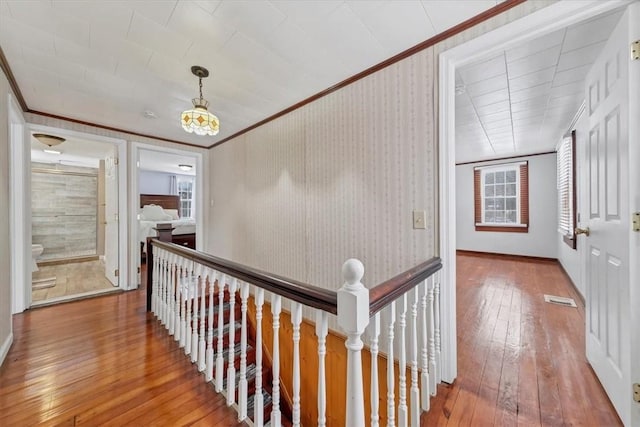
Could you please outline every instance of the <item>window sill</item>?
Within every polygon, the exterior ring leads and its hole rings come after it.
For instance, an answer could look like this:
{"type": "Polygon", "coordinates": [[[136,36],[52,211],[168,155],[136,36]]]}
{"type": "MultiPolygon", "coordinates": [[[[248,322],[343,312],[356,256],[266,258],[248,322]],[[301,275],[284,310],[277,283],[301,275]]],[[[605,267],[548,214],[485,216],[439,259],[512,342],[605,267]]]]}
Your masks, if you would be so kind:
{"type": "Polygon", "coordinates": [[[503,225],[497,224],[475,224],[475,231],[503,232],[520,233],[528,233],[528,225],[514,224],[507,224],[503,225]]]}
{"type": "Polygon", "coordinates": [[[564,243],[568,245],[571,249],[575,250],[577,249],[576,238],[575,234],[571,235],[565,235],[567,234],[563,235],[563,239],[564,243]]]}

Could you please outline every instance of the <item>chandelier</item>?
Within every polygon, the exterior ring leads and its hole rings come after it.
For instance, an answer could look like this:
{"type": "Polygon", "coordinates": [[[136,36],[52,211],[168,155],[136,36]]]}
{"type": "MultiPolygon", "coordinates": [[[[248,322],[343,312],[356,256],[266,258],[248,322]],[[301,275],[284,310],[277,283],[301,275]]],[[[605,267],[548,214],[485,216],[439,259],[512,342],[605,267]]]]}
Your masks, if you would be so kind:
{"type": "Polygon", "coordinates": [[[181,123],[184,130],[189,133],[194,133],[198,135],[216,135],[219,131],[219,122],[218,118],[207,110],[209,102],[204,99],[202,93],[202,79],[208,77],[209,73],[206,68],[199,66],[192,66],[191,70],[194,75],[198,77],[199,81],[199,98],[192,99],[193,104],[193,108],[183,112],[181,116],[181,123]]]}

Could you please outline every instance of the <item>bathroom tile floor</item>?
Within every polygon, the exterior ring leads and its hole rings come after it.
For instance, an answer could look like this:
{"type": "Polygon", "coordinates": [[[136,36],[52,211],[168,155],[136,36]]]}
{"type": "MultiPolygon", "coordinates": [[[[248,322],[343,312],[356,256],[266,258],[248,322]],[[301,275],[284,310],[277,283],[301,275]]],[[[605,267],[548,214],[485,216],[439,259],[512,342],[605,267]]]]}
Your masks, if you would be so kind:
{"type": "Polygon", "coordinates": [[[98,260],[93,261],[73,262],[63,264],[39,266],[39,271],[33,273],[32,279],[36,281],[55,277],[55,286],[32,290],[32,299],[33,305],[38,305],[64,301],[71,299],[87,297],[93,295],[116,291],[120,289],[113,286],[106,278],[104,274],[104,265],[102,261],[98,260]]]}

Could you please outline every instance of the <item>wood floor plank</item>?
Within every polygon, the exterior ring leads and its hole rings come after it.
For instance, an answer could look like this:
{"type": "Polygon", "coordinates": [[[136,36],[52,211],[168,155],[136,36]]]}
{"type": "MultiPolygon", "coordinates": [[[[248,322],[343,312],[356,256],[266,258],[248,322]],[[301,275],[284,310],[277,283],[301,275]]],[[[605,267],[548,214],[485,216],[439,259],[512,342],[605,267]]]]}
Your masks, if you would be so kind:
{"type": "Polygon", "coordinates": [[[569,279],[556,262],[513,257],[460,253],[457,257],[458,266],[457,277],[458,377],[452,385],[443,384],[438,387],[438,395],[431,399],[431,410],[421,417],[421,426],[536,426],[555,426],[564,425],[613,427],[622,425],[597,378],[589,366],[585,356],[585,316],[584,307],[569,279]],[[544,303],[543,294],[548,294],[575,298],[578,309],[544,303]]]}
{"type": "Polygon", "coordinates": [[[14,316],[14,342],[0,371],[0,426],[28,426],[32,425],[55,426],[104,425],[147,425],[163,426],[186,425],[206,419],[215,420],[216,425],[238,425],[237,414],[203,379],[174,340],[151,314],[146,313],[145,286],[140,290],[36,309],[14,316]],[[140,424],[139,420],[150,422],[140,424]]]}

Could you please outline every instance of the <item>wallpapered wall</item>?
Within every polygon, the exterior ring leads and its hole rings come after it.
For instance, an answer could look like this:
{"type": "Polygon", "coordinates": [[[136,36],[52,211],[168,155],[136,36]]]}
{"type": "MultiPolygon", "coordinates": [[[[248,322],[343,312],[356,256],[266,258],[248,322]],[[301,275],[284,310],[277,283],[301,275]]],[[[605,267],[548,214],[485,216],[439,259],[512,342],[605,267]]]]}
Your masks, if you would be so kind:
{"type": "Polygon", "coordinates": [[[550,2],[528,2],[425,50],[211,150],[210,157],[212,207],[210,211],[208,250],[214,254],[312,284],[334,289],[342,285],[340,270],[342,263],[351,256],[361,259],[365,265],[365,285],[372,286],[438,254],[437,181],[437,53],[545,6],[550,2]],[[414,209],[426,210],[427,230],[412,230],[412,213],[414,209]]]}
{"type": "Polygon", "coordinates": [[[433,74],[433,50],[428,50],[360,81],[212,150],[211,161],[213,207],[209,230],[214,254],[309,283],[334,289],[342,286],[341,265],[349,257],[359,258],[365,265],[365,282],[373,285],[435,255],[436,165],[430,159],[435,158],[433,74]],[[412,209],[426,210],[428,230],[413,230],[412,225],[412,209]]]}

